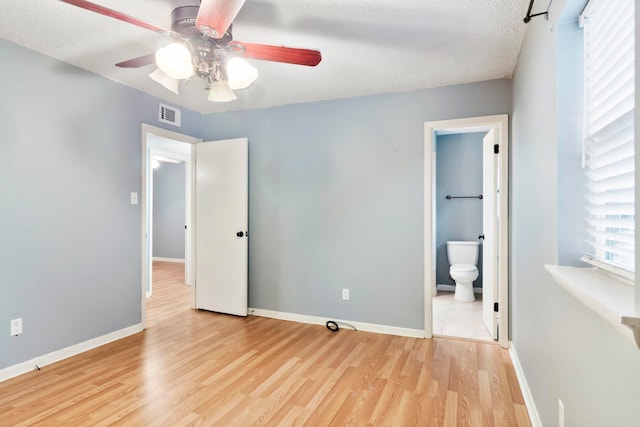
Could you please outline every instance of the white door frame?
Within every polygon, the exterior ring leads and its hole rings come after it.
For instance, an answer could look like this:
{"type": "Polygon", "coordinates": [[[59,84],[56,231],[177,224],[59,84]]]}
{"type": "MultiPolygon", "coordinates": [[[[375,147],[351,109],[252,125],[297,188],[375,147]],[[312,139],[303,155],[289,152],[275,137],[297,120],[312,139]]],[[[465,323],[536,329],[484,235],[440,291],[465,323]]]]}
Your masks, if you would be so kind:
{"type": "MultiPolygon", "coordinates": [[[[153,135],[163,138],[190,144],[201,143],[201,139],[182,134],[146,124],[142,124],[141,135],[142,160],[141,165],[142,169],[141,202],[141,254],[141,321],[142,329],[146,328],[146,307],[147,285],[151,266],[150,239],[147,232],[151,224],[148,207],[152,196],[149,188],[152,183],[151,152],[151,143],[148,139],[148,135],[153,135]]],[[[194,209],[195,198],[192,197],[195,180],[194,155],[195,150],[191,150],[191,154],[186,163],[187,174],[186,187],[186,208],[187,228],[185,248],[185,264],[187,284],[193,284],[194,270],[194,236],[195,232],[194,209]]],[[[194,286],[191,286],[191,303],[193,308],[195,303],[194,293],[194,286]]],[[[185,156],[176,156],[184,160],[185,156]]]]}
{"type": "Polygon", "coordinates": [[[495,126],[498,130],[498,143],[500,147],[499,170],[499,184],[500,192],[498,198],[499,234],[498,269],[498,297],[499,311],[498,326],[499,334],[498,341],[501,347],[507,348],[509,344],[508,270],[509,238],[508,195],[509,157],[508,152],[509,141],[508,114],[466,118],[429,122],[425,122],[424,159],[424,288],[425,337],[430,339],[433,335],[433,297],[435,293],[436,275],[435,220],[435,205],[434,201],[435,189],[435,135],[437,131],[476,128],[480,129],[489,126],[495,126]]]}

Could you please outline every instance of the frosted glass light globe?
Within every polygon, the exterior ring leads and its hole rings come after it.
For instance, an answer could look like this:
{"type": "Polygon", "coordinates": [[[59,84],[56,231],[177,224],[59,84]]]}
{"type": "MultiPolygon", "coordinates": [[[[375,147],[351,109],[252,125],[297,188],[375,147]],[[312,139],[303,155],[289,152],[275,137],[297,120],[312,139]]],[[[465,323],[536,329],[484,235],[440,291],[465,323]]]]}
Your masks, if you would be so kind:
{"type": "Polygon", "coordinates": [[[156,63],[161,70],[171,77],[178,80],[188,78],[192,76],[194,72],[193,62],[188,48],[181,43],[175,42],[157,50],[155,55],[156,63]]]}
{"type": "Polygon", "coordinates": [[[215,81],[210,83],[209,88],[208,101],[213,102],[229,102],[237,99],[236,95],[233,92],[229,87],[225,81],[215,81]]]}
{"type": "Polygon", "coordinates": [[[248,88],[258,77],[258,70],[242,58],[234,57],[228,60],[226,68],[229,88],[233,90],[248,88]]]}

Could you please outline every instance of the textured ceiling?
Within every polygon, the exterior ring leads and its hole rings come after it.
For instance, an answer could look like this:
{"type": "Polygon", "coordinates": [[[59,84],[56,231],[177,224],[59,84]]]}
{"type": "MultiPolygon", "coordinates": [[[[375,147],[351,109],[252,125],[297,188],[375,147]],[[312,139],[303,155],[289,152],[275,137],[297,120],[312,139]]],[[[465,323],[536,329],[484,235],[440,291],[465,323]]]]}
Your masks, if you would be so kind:
{"type": "MultiPolygon", "coordinates": [[[[203,113],[248,109],[382,93],[405,91],[508,77],[512,76],[526,28],[522,20],[527,10],[528,0],[247,0],[234,22],[234,40],[317,49],[322,52],[323,60],[317,67],[309,67],[253,60],[259,71],[259,78],[250,88],[237,92],[238,100],[228,103],[207,102],[203,79],[194,78],[187,84],[181,83],[180,95],[173,94],[146,76],[155,66],[133,69],[118,69],[115,63],[154,52],[158,47],[171,42],[170,38],[54,0],[0,0],[0,37],[135,88],[178,105],[203,113]]],[[[172,9],[180,5],[197,4],[199,0],[92,0],[99,4],[168,28],[172,9]]]]}

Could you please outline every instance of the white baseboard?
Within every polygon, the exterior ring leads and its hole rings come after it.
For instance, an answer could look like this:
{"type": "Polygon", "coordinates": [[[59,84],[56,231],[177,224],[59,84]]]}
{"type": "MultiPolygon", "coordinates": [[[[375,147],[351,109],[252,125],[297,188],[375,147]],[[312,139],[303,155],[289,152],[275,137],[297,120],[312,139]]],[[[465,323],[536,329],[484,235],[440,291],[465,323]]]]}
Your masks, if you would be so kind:
{"type": "Polygon", "coordinates": [[[543,425],[540,419],[532,394],[529,388],[521,365],[519,360],[513,343],[510,343],[509,351],[519,385],[522,392],[525,403],[532,427],[542,427],[543,425]]]}
{"type": "MultiPolygon", "coordinates": [[[[455,285],[443,284],[437,284],[436,287],[437,290],[454,292],[455,290],[455,285]]],[[[476,287],[473,288],[475,294],[482,294],[482,288],[476,287]]]]}
{"type": "Polygon", "coordinates": [[[153,261],[170,262],[181,263],[185,263],[185,259],[172,258],[158,257],[153,257],[152,259],[153,261]]]}
{"type": "MultiPolygon", "coordinates": [[[[266,310],[254,308],[249,308],[249,315],[252,315],[302,323],[321,325],[325,325],[327,321],[332,320],[338,322],[347,323],[354,326],[357,330],[384,334],[417,338],[425,338],[425,331],[423,330],[398,327],[377,324],[373,324],[332,318],[328,318],[276,311],[266,310]]],[[[343,327],[348,330],[348,325],[343,327]]]]}
{"type": "Polygon", "coordinates": [[[0,382],[4,381],[34,370],[51,364],[87,351],[134,334],[143,330],[141,323],[80,343],[29,360],[0,370],[0,382]]]}

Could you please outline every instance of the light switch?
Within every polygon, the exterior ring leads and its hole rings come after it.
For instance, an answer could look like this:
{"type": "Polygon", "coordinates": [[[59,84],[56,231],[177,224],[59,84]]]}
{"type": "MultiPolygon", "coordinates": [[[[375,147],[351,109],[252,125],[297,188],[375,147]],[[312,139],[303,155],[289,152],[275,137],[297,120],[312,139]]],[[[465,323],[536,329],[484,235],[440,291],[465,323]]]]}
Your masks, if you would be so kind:
{"type": "Polygon", "coordinates": [[[131,192],[131,204],[133,205],[137,205],[138,203],[138,193],[136,192],[131,192]]]}

